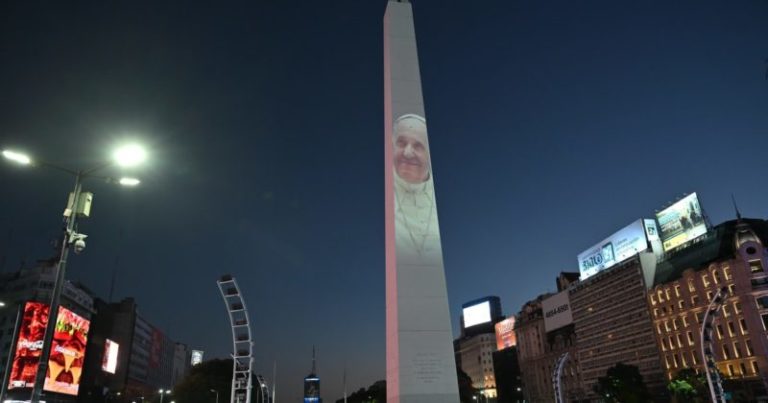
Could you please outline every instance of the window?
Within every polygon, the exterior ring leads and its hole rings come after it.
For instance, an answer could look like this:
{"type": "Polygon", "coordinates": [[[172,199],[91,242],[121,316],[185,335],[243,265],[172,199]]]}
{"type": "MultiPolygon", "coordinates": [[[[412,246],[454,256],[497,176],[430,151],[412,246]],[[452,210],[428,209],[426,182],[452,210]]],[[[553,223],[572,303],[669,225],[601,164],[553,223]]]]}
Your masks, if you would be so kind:
{"type": "Polygon", "coordinates": [[[662,350],[665,351],[667,350],[666,338],[662,337],[661,340],[662,350]]]}
{"type": "Polygon", "coordinates": [[[737,301],[733,303],[734,312],[737,314],[739,314],[743,311],[742,310],[740,302],[737,301]]]}
{"type": "Polygon", "coordinates": [[[692,331],[688,331],[687,333],[687,337],[689,346],[693,346],[694,344],[694,339],[692,331]]]}
{"type": "Polygon", "coordinates": [[[716,327],[718,339],[722,339],[723,335],[723,329],[721,325],[719,323],[716,327]]]}
{"type": "Polygon", "coordinates": [[[675,348],[674,341],[672,336],[669,336],[669,348],[672,350],[676,349],[675,348]]]}
{"type": "Polygon", "coordinates": [[[759,309],[767,309],[768,307],[768,296],[761,296],[756,299],[757,305],[759,309]]]}
{"type": "Polygon", "coordinates": [[[682,322],[684,327],[688,327],[689,325],[687,318],[687,315],[683,315],[682,318],[682,322]]]}
{"type": "Polygon", "coordinates": [[[697,359],[697,355],[696,353],[692,353],[691,356],[693,366],[698,364],[697,359]]]}
{"type": "Polygon", "coordinates": [[[653,309],[654,317],[658,317],[659,315],[659,309],[657,308],[655,308],[653,309]]]}
{"type": "Polygon", "coordinates": [[[763,272],[762,262],[759,260],[749,261],[749,264],[751,273],[763,272]]]}
{"type": "Polygon", "coordinates": [[[665,329],[667,332],[671,331],[671,330],[669,326],[669,322],[670,321],[666,320],[665,319],[664,324],[665,329]]]}
{"type": "Polygon", "coordinates": [[[698,297],[699,296],[695,295],[691,297],[691,304],[692,306],[696,306],[698,303],[698,297]]]}
{"type": "Polygon", "coordinates": [[[657,334],[661,334],[662,333],[661,329],[661,325],[659,324],[658,323],[656,327],[657,329],[657,334]]]}
{"type": "Polygon", "coordinates": [[[729,286],[728,284],[728,292],[730,295],[734,295],[735,286],[734,284],[730,284],[729,286]]]}
{"type": "Polygon", "coordinates": [[[670,299],[670,290],[671,289],[667,288],[664,290],[666,299],[668,302],[670,299]]]}
{"type": "Polygon", "coordinates": [[[678,321],[675,317],[675,319],[673,319],[673,326],[674,330],[678,330],[679,326],[678,321]]]}
{"type": "Polygon", "coordinates": [[[747,370],[745,364],[742,362],[739,363],[739,364],[741,372],[741,375],[745,375],[747,374],[747,370]]]}
{"type": "Polygon", "coordinates": [[[707,274],[703,274],[705,275],[702,275],[702,280],[704,287],[709,287],[710,284],[709,277],[707,274]]]}
{"type": "Polygon", "coordinates": [[[672,355],[674,366],[676,369],[678,366],[677,354],[674,354],[672,355]]]}
{"type": "Polygon", "coordinates": [[[681,298],[678,302],[678,307],[681,311],[682,310],[685,308],[684,302],[686,302],[682,299],[681,298]]]}
{"type": "Polygon", "coordinates": [[[750,357],[753,356],[753,350],[751,342],[751,340],[747,339],[745,342],[746,356],[750,357]]]}
{"type": "Polygon", "coordinates": [[[657,298],[659,302],[659,303],[663,302],[663,293],[661,289],[657,290],[657,298]]]}
{"type": "Polygon", "coordinates": [[[761,316],[763,321],[764,329],[768,328],[768,314],[762,314],[761,316]]]}
{"type": "Polygon", "coordinates": [[[674,286],[675,294],[678,298],[679,297],[681,296],[680,291],[680,286],[678,285],[676,285],[674,286]]]}
{"type": "Polygon", "coordinates": [[[742,335],[748,334],[748,330],[746,322],[744,318],[742,318],[739,320],[740,330],[742,335]]]}
{"type": "Polygon", "coordinates": [[[759,375],[759,369],[756,361],[751,361],[752,371],[753,369],[753,374],[757,375],[758,373],[759,375]]]}
{"type": "Polygon", "coordinates": [[[652,305],[656,305],[657,303],[656,299],[654,294],[650,294],[650,298],[652,305]]]}
{"type": "Polygon", "coordinates": [[[730,359],[730,352],[727,344],[723,344],[722,348],[723,354],[723,358],[726,360],[730,359]]]}
{"type": "Polygon", "coordinates": [[[733,353],[735,358],[740,358],[741,355],[738,342],[734,342],[733,345],[733,353]]]}
{"type": "Polygon", "coordinates": [[[715,268],[712,273],[714,282],[715,284],[719,284],[720,280],[719,274],[717,270],[715,268]]]}
{"type": "Polygon", "coordinates": [[[695,288],[693,280],[688,280],[688,286],[689,292],[695,292],[695,288]]]}
{"type": "Polygon", "coordinates": [[[732,278],[730,272],[730,268],[728,267],[724,267],[723,270],[724,278],[727,280],[731,280],[732,278]]]}
{"type": "Polygon", "coordinates": [[[682,365],[684,368],[689,366],[688,365],[685,356],[685,352],[681,352],[681,359],[682,365]]]}
{"type": "Polygon", "coordinates": [[[697,313],[696,314],[696,319],[697,323],[702,323],[704,314],[704,312],[699,312],[697,313]]]}
{"type": "Polygon", "coordinates": [[[723,305],[722,308],[723,316],[727,318],[729,315],[728,309],[727,305],[723,305]]]}
{"type": "Polygon", "coordinates": [[[707,301],[710,302],[712,300],[713,294],[711,291],[707,291],[706,296],[707,294],[707,301]]]}
{"type": "Polygon", "coordinates": [[[681,334],[677,334],[676,336],[677,342],[678,347],[681,348],[683,347],[683,344],[681,334]]]}
{"type": "Polygon", "coordinates": [[[734,368],[732,364],[728,364],[727,366],[728,372],[729,377],[733,377],[734,375],[734,368]]]}

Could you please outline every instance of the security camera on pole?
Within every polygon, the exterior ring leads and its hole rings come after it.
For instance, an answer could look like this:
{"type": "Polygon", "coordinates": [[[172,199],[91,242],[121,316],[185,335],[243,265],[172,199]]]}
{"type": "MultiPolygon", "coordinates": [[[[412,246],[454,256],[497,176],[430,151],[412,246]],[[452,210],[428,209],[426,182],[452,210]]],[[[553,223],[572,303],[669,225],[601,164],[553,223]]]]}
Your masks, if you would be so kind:
{"type": "Polygon", "coordinates": [[[134,186],[140,184],[136,178],[124,178],[117,180],[112,178],[94,175],[96,172],[115,164],[126,167],[138,165],[146,159],[146,153],[142,148],[136,145],[130,145],[118,149],[113,156],[115,161],[110,161],[86,170],[73,170],[48,163],[34,160],[25,154],[8,150],[2,151],[2,155],[8,160],[23,165],[39,166],[53,169],[67,173],[75,177],[74,191],[70,193],[68,203],[65,210],[60,253],[57,270],[45,333],[43,347],[38,365],[32,392],[31,402],[39,403],[47,373],[51,347],[59,310],[61,296],[65,281],[65,271],[70,245],[78,255],[85,249],[87,235],[77,232],[77,217],[90,217],[93,194],[82,190],[82,183],[84,179],[91,178],[105,179],[109,182],[115,182],[125,186],[134,186]]]}

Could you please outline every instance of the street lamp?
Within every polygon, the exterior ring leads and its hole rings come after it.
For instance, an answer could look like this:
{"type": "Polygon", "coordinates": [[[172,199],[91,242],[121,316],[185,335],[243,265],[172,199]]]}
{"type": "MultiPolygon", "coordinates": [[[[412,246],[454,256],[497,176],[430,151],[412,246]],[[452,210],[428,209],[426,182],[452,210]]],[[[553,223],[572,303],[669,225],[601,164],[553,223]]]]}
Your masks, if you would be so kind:
{"type": "MultiPolygon", "coordinates": [[[[82,182],[86,179],[94,177],[98,178],[95,173],[114,164],[122,166],[134,166],[146,160],[146,153],[139,145],[132,144],[120,148],[113,154],[114,160],[106,162],[86,170],[74,170],[41,161],[35,161],[25,154],[10,150],[3,150],[2,154],[4,158],[12,162],[24,165],[40,166],[53,169],[67,173],[75,177],[75,185],[64,213],[64,227],[62,235],[61,249],[57,267],[57,272],[49,309],[48,321],[43,342],[43,348],[40,355],[31,398],[31,403],[39,403],[47,372],[53,335],[57,320],[62,290],[64,285],[66,264],[70,246],[74,247],[76,253],[80,253],[85,247],[85,241],[86,235],[77,233],[77,216],[89,217],[92,197],[91,193],[82,193],[82,182]]],[[[121,185],[134,186],[139,183],[137,179],[125,181],[125,179],[118,181],[121,185]]]]}
{"type": "Polygon", "coordinates": [[[164,402],[163,401],[164,395],[169,394],[171,394],[171,390],[165,390],[161,389],[159,390],[160,398],[160,403],[164,402]]]}
{"type": "Polygon", "coordinates": [[[219,403],[219,392],[217,390],[211,389],[210,388],[210,392],[211,392],[215,393],[216,397],[216,403],[219,403]]]}

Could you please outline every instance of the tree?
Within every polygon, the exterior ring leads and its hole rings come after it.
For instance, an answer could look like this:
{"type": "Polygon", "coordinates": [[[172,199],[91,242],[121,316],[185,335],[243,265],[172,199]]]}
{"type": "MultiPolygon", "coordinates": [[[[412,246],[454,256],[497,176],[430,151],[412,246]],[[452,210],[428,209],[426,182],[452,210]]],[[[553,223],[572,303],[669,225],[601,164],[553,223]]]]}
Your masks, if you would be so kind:
{"type": "Polygon", "coordinates": [[[645,385],[641,374],[636,366],[619,363],[607,370],[606,376],[598,378],[598,382],[593,389],[596,393],[608,402],[635,403],[643,403],[652,401],[645,385]]]}
{"type": "Polygon", "coordinates": [[[210,403],[215,401],[215,393],[210,390],[218,391],[219,403],[228,402],[230,399],[233,363],[232,359],[213,359],[201,363],[193,367],[189,373],[173,390],[173,400],[186,403],[210,403]]]}
{"type": "Polygon", "coordinates": [[[708,398],[708,386],[705,374],[697,374],[693,369],[685,368],[677,373],[674,379],[668,384],[668,388],[679,402],[705,402],[708,398]]]}
{"type": "Polygon", "coordinates": [[[459,389],[459,395],[461,403],[474,403],[473,397],[476,397],[478,393],[477,389],[473,387],[472,381],[471,377],[462,370],[457,365],[457,377],[459,389]]]}

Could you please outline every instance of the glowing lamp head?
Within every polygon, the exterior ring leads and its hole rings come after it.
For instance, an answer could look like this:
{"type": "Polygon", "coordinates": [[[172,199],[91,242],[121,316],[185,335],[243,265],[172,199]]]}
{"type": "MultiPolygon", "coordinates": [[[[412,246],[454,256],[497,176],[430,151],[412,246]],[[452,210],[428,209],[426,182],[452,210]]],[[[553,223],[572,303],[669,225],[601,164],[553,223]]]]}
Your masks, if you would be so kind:
{"type": "Polygon", "coordinates": [[[27,165],[31,164],[31,158],[24,154],[8,150],[2,150],[2,156],[9,160],[23,165],[27,165]]]}
{"type": "Polygon", "coordinates": [[[140,184],[140,180],[135,178],[125,177],[124,177],[119,180],[119,184],[123,186],[126,186],[131,187],[136,186],[140,184]]]}
{"type": "Polygon", "coordinates": [[[115,162],[119,165],[125,167],[131,167],[136,166],[144,162],[147,156],[144,148],[136,144],[130,144],[117,149],[113,155],[115,162]]]}

